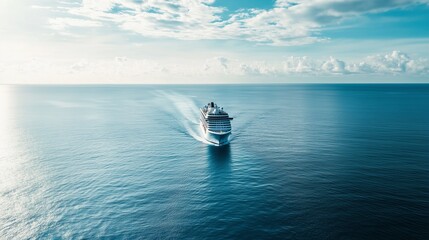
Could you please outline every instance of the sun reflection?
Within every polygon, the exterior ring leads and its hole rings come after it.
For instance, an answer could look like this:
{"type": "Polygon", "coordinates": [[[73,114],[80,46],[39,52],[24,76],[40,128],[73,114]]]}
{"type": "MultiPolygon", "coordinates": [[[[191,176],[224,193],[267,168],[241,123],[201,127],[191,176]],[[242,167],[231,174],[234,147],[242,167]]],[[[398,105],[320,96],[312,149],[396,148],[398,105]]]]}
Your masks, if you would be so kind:
{"type": "Polygon", "coordinates": [[[0,236],[7,238],[30,238],[34,235],[34,231],[29,228],[28,224],[32,218],[33,213],[32,209],[41,198],[40,190],[34,187],[37,181],[37,173],[32,170],[29,161],[30,159],[28,147],[26,143],[26,139],[22,134],[22,129],[20,129],[17,123],[15,87],[0,85],[0,227],[0,236]]]}
{"type": "Polygon", "coordinates": [[[14,124],[14,120],[15,116],[13,102],[13,92],[14,90],[12,86],[0,86],[0,155],[0,194],[13,188],[17,184],[15,175],[18,167],[19,167],[18,158],[19,153],[18,146],[18,138],[17,130],[14,124]]]}

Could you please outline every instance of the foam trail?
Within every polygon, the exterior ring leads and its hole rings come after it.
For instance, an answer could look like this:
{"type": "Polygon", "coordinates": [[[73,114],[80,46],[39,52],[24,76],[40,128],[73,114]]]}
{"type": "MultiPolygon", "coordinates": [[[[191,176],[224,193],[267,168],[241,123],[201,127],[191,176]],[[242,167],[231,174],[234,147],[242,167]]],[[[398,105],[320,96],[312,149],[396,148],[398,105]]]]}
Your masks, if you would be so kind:
{"type": "Polygon", "coordinates": [[[207,144],[214,145],[204,139],[199,122],[199,108],[195,102],[190,97],[180,94],[173,92],[157,91],[156,95],[161,98],[167,100],[167,104],[162,104],[164,110],[170,113],[183,127],[185,131],[188,135],[192,137],[196,140],[207,144]]]}

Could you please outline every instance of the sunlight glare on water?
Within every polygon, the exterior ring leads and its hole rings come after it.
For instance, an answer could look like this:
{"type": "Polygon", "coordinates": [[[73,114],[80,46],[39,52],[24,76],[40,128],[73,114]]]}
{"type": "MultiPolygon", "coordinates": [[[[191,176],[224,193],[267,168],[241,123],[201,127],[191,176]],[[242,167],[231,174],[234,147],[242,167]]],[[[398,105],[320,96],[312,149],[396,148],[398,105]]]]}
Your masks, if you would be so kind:
{"type": "Polygon", "coordinates": [[[41,175],[37,173],[30,162],[30,150],[26,144],[28,140],[15,124],[16,119],[14,88],[10,86],[0,86],[0,187],[0,237],[5,237],[7,239],[12,237],[22,239],[34,236],[36,229],[42,226],[40,220],[33,217],[43,212],[44,214],[48,213],[46,205],[39,203],[43,200],[42,189],[44,188],[40,183],[41,175]]]}
{"type": "Polygon", "coordinates": [[[13,88],[6,86],[2,86],[0,89],[0,154],[0,192],[3,193],[11,189],[15,188],[17,184],[19,184],[17,173],[19,172],[20,164],[20,159],[15,157],[20,153],[17,136],[18,134],[15,128],[14,123],[14,112],[12,94],[13,96],[13,88]]]}

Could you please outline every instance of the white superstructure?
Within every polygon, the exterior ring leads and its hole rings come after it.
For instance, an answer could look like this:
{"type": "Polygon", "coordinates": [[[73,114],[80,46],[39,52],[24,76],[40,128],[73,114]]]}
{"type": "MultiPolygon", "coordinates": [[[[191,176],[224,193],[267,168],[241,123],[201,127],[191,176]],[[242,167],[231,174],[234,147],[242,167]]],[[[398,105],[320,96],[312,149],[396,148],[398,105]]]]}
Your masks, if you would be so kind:
{"type": "Polygon", "coordinates": [[[206,140],[214,144],[219,146],[224,145],[229,143],[232,129],[230,120],[234,118],[229,117],[228,113],[223,110],[223,108],[219,108],[214,102],[207,103],[207,105],[200,109],[201,114],[200,121],[203,133],[206,140]]]}

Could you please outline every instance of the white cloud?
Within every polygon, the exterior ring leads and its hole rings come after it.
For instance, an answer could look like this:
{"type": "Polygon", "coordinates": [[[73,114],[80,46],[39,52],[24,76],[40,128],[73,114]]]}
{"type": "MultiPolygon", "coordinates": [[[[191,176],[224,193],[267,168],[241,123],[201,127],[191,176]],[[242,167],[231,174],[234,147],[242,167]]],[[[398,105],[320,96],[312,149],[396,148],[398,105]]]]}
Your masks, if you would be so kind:
{"type": "Polygon", "coordinates": [[[32,5],[31,8],[36,9],[52,9],[52,7],[48,6],[42,6],[36,5],[32,5]]]}
{"type": "Polygon", "coordinates": [[[369,58],[369,61],[375,70],[379,72],[393,73],[416,72],[423,71],[424,73],[425,68],[424,64],[422,60],[413,60],[406,54],[399,51],[393,51],[392,53],[384,55],[379,55],[369,58]]]}
{"type": "Polygon", "coordinates": [[[68,13],[84,18],[92,19],[92,22],[84,22],[68,19],[59,20],[55,18],[51,24],[53,29],[60,30],[67,26],[99,26],[99,22],[110,22],[122,29],[137,33],[143,36],[152,37],[163,37],[187,40],[214,39],[236,39],[272,45],[299,45],[326,40],[316,34],[324,27],[334,25],[346,19],[355,17],[364,14],[382,12],[398,8],[402,8],[412,5],[429,3],[429,0],[375,0],[371,1],[353,0],[297,0],[293,1],[283,0],[277,0],[273,8],[268,10],[254,9],[240,9],[226,17],[221,15],[227,9],[220,7],[213,6],[214,0],[178,0],[174,1],[160,0],[135,1],[127,0],[83,0],[80,6],[73,6],[67,5],[68,13]]]}
{"type": "Polygon", "coordinates": [[[122,64],[127,62],[128,60],[128,58],[123,56],[121,57],[115,57],[115,61],[118,63],[122,64]]]}
{"type": "Polygon", "coordinates": [[[229,65],[231,64],[229,60],[225,57],[215,57],[213,58],[207,59],[205,62],[204,68],[204,72],[209,73],[229,73],[229,65]]]}
{"type": "Polygon", "coordinates": [[[416,74],[422,74],[429,73],[429,63],[427,59],[413,59],[406,54],[402,52],[395,50],[388,54],[371,56],[367,57],[365,60],[357,64],[350,64],[349,68],[351,72],[356,73],[372,73],[395,74],[407,73],[416,74]]]}
{"type": "Polygon", "coordinates": [[[102,12],[111,10],[116,1],[112,0],[102,0],[104,1],[96,0],[82,0],[82,6],[86,7],[85,8],[97,11],[102,11],[102,12]]]}
{"type": "Polygon", "coordinates": [[[344,61],[330,57],[329,60],[328,60],[322,64],[321,69],[326,72],[331,73],[333,73],[344,74],[349,72],[346,69],[346,64],[344,61]]]}
{"type": "Polygon", "coordinates": [[[275,65],[269,64],[263,61],[243,61],[236,59],[231,59],[224,57],[215,57],[206,60],[203,68],[202,75],[214,75],[219,74],[237,76],[263,75],[272,75],[276,74],[277,70],[275,65]]]}
{"type": "Polygon", "coordinates": [[[102,23],[97,21],[80,19],[74,18],[50,18],[49,21],[50,28],[60,31],[64,30],[68,27],[98,27],[102,26],[102,23]]]}
{"type": "Polygon", "coordinates": [[[255,61],[257,62],[248,63],[244,63],[240,64],[239,68],[239,73],[242,75],[250,76],[257,75],[265,76],[270,75],[276,75],[278,72],[277,68],[278,68],[276,64],[269,64],[266,62],[262,61],[255,61]]]}
{"type": "Polygon", "coordinates": [[[72,64],[70,68],[72,72],[81,71],[87,69],[89,66],[89,62],[87,60],[83,59],[77,62],[72,64]]]}
{"type": "Polygon", "coordinates": [[[307,56],[300,57],[290,56],[285,62],[284,60],[282,72],[289,73],[312,73],[316,71],[318,63],[317,63],[313,60],[308,58],[307,56]]]}
{"type": "Polygon", "coordinates": [[[99,21],[109,21],[115,23],[122,29],[138,33],[145,36],[156,37],[163,37],[192,40],[195,39],[218,39],[219,25],[215,22],[221,20],[218,15],[224,10],[218,7],[208,6],[215,1],[205,0],[186,0],[172,1],[150,0],[139,3],[132,1],[110,0],[106,1],[84,0],[80,7],[69,7],[69,13],[99,21]]]}

